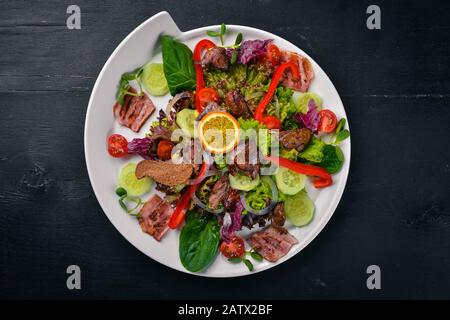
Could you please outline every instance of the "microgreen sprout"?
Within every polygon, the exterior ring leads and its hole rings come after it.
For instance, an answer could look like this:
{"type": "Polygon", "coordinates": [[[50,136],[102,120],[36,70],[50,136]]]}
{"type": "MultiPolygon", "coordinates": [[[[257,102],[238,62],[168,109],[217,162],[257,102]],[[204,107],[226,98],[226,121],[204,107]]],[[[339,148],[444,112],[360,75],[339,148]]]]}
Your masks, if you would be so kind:
{"type": "Polygon", "coordinates": [[[143,94],[141,87],[138,93],[136,93],[129,91],[130,87],[129,81],[136,81],[140,88],[140,81],[139,79],[142,73],[143,69],[143,67],[141,67],[133,71],[129,72],[123,74],[119,83],[119,86],[117,94],[117,100],[120,105],[123,105],[125,95],[140,96],[144,95],[143,94]]]}
{"type": "Polygon", "coordinates": [[[253,271],[254,269],[253,263],[248,259],[247,260],[247,256],[249,256],[253,258],[254,260],[259,262],[263,260],[263,258],[260,254],[253,250],[249,251],[245,251],[245,254],[241,257],[233,257],[228,259],[229,262],[236,263],[244,263],[248,269],[249,271],[253,271]]]}
{"type": "Polygon", "coordinates": [[[143,202],[139,197],[134,197],[128,196],[128,195],[127,191],[123,188],[122,187],[118,187],[115,192],[118,197],[119,195],[119,204],[124,211],[129,215],[138,216],[139,212],[135,211],[140,207],[143,202]],[[128,203],[132,202],[136,204],[134,207],[130,208],[127,205],[127,201],[128,203]]]}

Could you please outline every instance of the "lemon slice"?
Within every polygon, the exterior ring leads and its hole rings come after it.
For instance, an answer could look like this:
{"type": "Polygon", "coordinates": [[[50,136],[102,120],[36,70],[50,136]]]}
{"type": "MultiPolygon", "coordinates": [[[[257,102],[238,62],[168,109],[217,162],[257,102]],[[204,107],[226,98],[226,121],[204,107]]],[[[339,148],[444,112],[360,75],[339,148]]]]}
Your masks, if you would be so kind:
{"type": "Polygon", "coordinates": [[[145,66],[142,73],[141,77],[141,81],[145,88],[151,95],[158,96],[162,96],[168,93],[169,90],[167,81],[165,77],[164,72],[163,64],[159,63],[150,63],[145,66]]]}
{"type": "Polygon", "coordinates": [[[205,149],[210,152],[216,154],[223,154],[233,149],[236,145],[239,139],[239,125],[236,119],[226,112],[210,112],[201,120],[198,126],[198,135],[205,149]]]}

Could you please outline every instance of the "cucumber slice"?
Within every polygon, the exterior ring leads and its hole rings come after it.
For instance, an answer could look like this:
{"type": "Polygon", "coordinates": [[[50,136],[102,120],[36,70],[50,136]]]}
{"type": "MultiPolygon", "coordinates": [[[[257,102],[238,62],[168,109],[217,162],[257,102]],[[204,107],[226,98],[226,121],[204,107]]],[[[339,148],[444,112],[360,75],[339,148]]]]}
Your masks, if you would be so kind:
{"type": "Polygon", "coordinates": [[[284,203],[284,209],[287,220],[294,225],[298,227],[304,226],[311,222],[313,218],[314,213],[315,209],[314,203],[309,197],[305,191],[301,191],[295,195],[287,196],[284,203]]]}
{"type": "Polygon", "coordinates": [[[194,137],[195,131],[194,132],[195,124],[195,120],[199,113],[195,110],[189,109],[184,109],[180,111],[179,111],[176,116],[176,121],[177,125],[181,128],[183,132],[191,137],[194,137]]]}
{"type": "Polygon", "coordinates": [[[295,195],[305,187],[306,176],[282,167],[279,167],[275,175],[276,184],[279,190],[283,193],[289,195],[295,195]]]}
{"type": "Polygon", "coordinates": [[[141,77],[141,81],[145,88],[151,95],[158,96],[162,96],[168,93],[169,90],[167,81],[165,77],[163,68],[163,64],[159,63],[150,63],[150,64],[145,65],[141,77]]]}
{"type": "Polygon", "coordinates": [[[307,113],[308,109],[308,103],[312,98],[315,102],[319,111],[320,110],[322,109],[322,99],[317,94],[310,92],[303,93],[301,92],[295,91],[292,96],[291,100],[294,104],[296,108],[297,112],[306,113],[307,113]]]}
{"type": "Polygon", "coordinates": [[[239,172],[236,176],[234,176],[230,174],[229,175],[230,186],[234,189],[245,191],[249,191],[255,188],[259,185],[260,181],[260,179],[259,175],[254,179],[252,179],[246,175],[239,172]]]}
{"type": "Polygon", "coordinates": [[[141,179],[138,179],[135,174],[136,167],[136,163],[128,163],[122,168],[119,174],[118,179],[118,185],[126,190],[128,195],[132,196],[137,197],[150,191],[152,184],[152,179],[148,177],[145,177],[141,179]]]}

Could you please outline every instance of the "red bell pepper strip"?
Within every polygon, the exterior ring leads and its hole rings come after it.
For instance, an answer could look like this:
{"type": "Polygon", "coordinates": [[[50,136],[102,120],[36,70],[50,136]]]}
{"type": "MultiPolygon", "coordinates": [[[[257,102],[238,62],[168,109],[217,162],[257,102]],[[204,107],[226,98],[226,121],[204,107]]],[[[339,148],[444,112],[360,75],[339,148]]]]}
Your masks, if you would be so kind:
{"type": "MultiPolygon", "coordinates": [[[[187,209],[189,208],[190,202],[200,183],[190,185],[186,192],[182,196],[179,201],[169,221],[169,227],[172,229],[176,229],[182,222],[185,216],[187,209]]],[[[198,177],[205,175],[209,167],[208,163],[203,163],[199,173],[198,177]]],[[[201,182],[201,179],[197,180],[201,182]]]]}
{"type": "Polygon", "coordinates": [[[276,164],[301,174],[309,175],[314,177],[313,183],[316,188],[323,188],[333,184],[332,177],[324,168],[312,165],[299,163],[282,157],[268,156],[265,158],[276,164]]]}
{"type": "Polygon", "coordinates": [[[290,69],[292,73],[294,78],[299,78],[299,73],[298,66],[291,62],[287,62],[278,66],[274,73],[272,78],[267,92],[263,99],[260,102],[254,114],[254,118],[262,123],[263,118],[263,114],[265,109],[272,99],[278,85],[278,83],[283,75],[283,74],[286,69],[290,69]]]}
{"type": "Polygon", "coordinates": [[[194,49],[194,55],[193,53],[195,72],[196,70],[196,100],[195,98],[196,108],[197,112],[201,113],[202,109],[198,95],[200,90],[204,87],[204,76],[202,67],[201,63],[202,53],[206,50],[217,46],[213,42],[207,39],[203,39],[198,42],[194,49]]]}

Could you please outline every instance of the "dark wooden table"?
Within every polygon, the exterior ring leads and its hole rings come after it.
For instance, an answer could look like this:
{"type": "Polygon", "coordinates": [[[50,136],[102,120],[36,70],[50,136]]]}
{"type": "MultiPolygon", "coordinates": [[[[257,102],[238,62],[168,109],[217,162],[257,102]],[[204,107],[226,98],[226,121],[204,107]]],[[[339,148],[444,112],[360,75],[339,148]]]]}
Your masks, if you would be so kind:
{"type": "Polygon", "coordinates": [[[413,298],[450,298],[450,108],[450,5],[444,1],[375,1],[381,8],[381,30],[367,30],[366,23],[368,1],[274,1],[96,1],[79,0],[75,1],[0,1],[0,298],[9,298],[302,298],[366,298],[370,299],[413,298]],[[220,23],[249,25],[278,34],[307,51],[329,75],[342,97],[352,130],[352,155],[350,175],[345,193],[332,219],[320,235],[302,252],[287,262],[266,272],[238,279],[207,279],[179,273],[155,262],[139,252],[118,233],[103,213],[91,189],[84,160],[83,133],[86,108],[94,82],[104,63],[123,38],[143,21],[161,10],[169,11],[182,30],[220,23]],[[82,291],[66,289],[66,267],[72,264],[80,265],[82,272],[82,291]],[[382,289],[369,291],[366,287],[366,267],[372,264],[380,265],[382,289]],[[72,3],[81,7],[81,30],[67,30],[66,25],[66,9],[72,3]]]}

